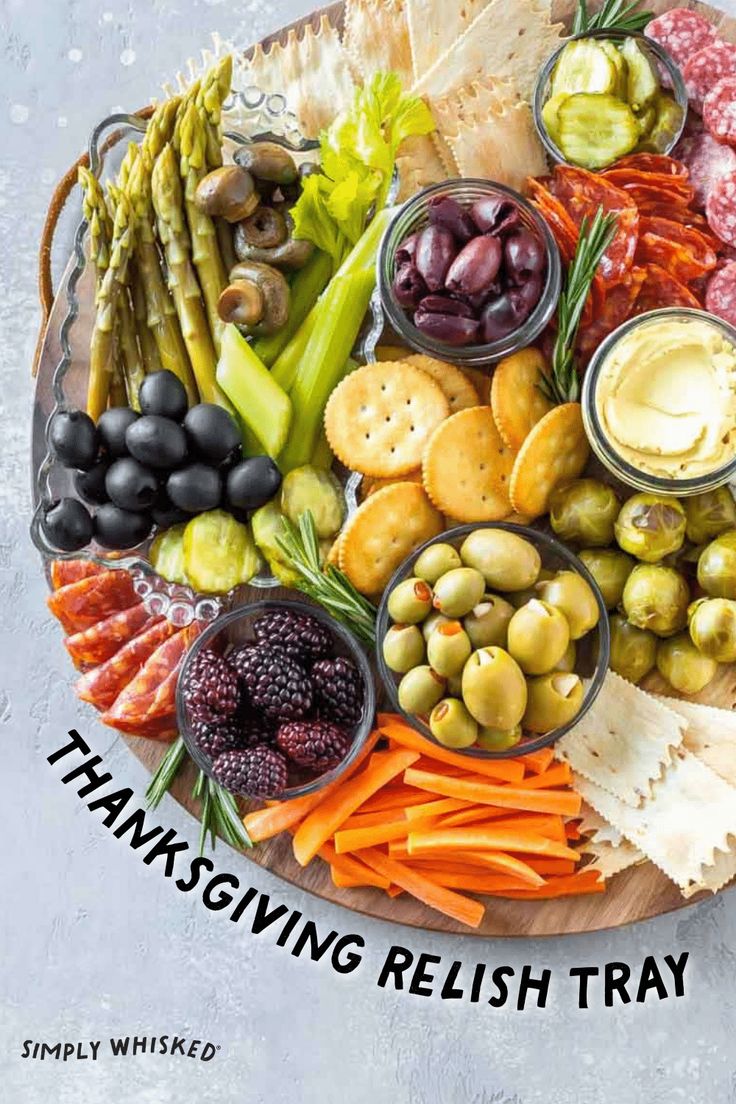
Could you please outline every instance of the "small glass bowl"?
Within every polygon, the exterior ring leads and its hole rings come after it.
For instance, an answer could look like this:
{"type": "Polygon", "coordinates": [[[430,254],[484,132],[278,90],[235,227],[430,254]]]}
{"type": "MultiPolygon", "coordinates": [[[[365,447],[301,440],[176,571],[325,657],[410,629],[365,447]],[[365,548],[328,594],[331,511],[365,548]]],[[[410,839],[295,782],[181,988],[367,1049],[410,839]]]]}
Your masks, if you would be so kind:
{"type": "Polygon", "coordinates": [[[473,746],[455,751],[470,758],[487,759],[512,758],[551,745],[579,722],[591,707],[601,688],[608,668],[610,655],[610,632],[607,611],[599,587],[583,563],[557,539],[530,527],[504,522],[489,522],[457,526],[433,538],[414,551],[398,568],[386,588],[378,611],[376,629],[376,652],[379,672],[392,706],[411,726],[431,741],[439,744],[421,717],[402,710],[398,700],[398,683],[401,677],[389,669],[383,656],[382,643],[391,621],[388,611],[388,598],[393,589],[412,574],[417,559],[424,550],[437,543],[449,543],[458,547],[469,534],[480,529],[502,530],[513,533],[529,541],[539,552],[543,567],[553,571],[570,570],[581,576],[589,585],[595,596],[599,612],[598,625],[577,642],[576,673],[588,681],[580,710],[569,724],[540,735],[523,735],[519,743],[504,751],[492,751],[473,746]]]}
{"type": "Polygon", "coordinates": [[[382,239],[377,262],[377,275],[381,302],[388,321],[402,341],[418,351],[439,359],[467,366],[480,366],[490,364],[532,343],[551,319],[557,303],[561,286],[561,265],[556,243],[544,219],[519,193],[501,184],[488,180],[468,178],[445,181],[427,187],[406,201],[393,218],[382,239]],[[421,332],[395,298],[392,287],[395,270],[396,251],[404,239],[428,223],[427,210],[430,199],[445,195],[467,207],[479,199],[500,195],[519,206],[523,223],[544,243],[547,259],[546,281],[536,307],[517,330],[495,342],[457,347],[434,340],[421,332]]]}
{"type": "Polygon", "coordinates": [[[259,795],[253,800],[284,800],[315,793],[340,776],[355,760],[364,745],[373,725],[376,705],[375,686],[370,664],[360,645],[349,632],[321,609],[298,601],[283,602],[266,600],[241,606],[217,618],[199,635],[186,656],[179,675],[176,692],[176,707],[178,728],[190,755],[198,767],[209,777],[213,777],[211,761],[197,745],[183,694],[183,690],[191,665],[200,653],[214,644],[226,654],[228,648],[255,640],[251,627],[255,619],[267,613],[284,610],[313,617],[329,629],[334,640],[334,655],[351,658],[362,677],[364,690],[362,715],[354,730],[353,740],[346,756],[337,766],[318,776],[289,786],[278,795],[259,795]]]}
{"type": "Polygon", "coordinates": [[[598,383],[608,355],[621,339],[634,330],[664,319],[680,320],[690,318],[702,321],[721,331],[736,350],[736,329],[723,320],[703,310],[673,307],[659,309],[642,314],[625,322],[610,334],[599,346],[588,365],[583,382],[581,400],[584,427],[592,449],[603,465],[621,481],[639,491],[682,497],[687,497],[720,487],[736,477],[736,454],[730,462],[711,472],[693,478],[673,479],[651,474],[633,466],[616,451],[604,433],[597,411],[596,394],[598,383]]]}
{"type": "Polygon", "coordinates": [[[543,119],[542,112],[549,95],[552,73],[560,55],[569,42],[581,39],[603,39],[618,42],[631,38],[641,41],[649,54],[653,57],[669,82],[676,101],[682,110],[681,124],[672,140],[662,154],[669,154],[680,139],[686,120],[688,108],[688,94],[679,67],[668,53],[655,41],[638,32],[626,32],[603,30],[580,33],[568,38],[552,53],[540,71],[535,86],[532,101],[534,122],[541,141],[549,157],[555,162],[565,164],[569,163],[562,152],[549,135],[543,119]]]}

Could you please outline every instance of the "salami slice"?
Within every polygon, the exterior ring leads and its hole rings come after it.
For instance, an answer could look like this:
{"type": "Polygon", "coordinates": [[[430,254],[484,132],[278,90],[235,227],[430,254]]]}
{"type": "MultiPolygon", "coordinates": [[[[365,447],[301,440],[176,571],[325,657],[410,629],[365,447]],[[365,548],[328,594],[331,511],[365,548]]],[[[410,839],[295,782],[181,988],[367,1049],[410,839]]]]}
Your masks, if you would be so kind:
{"type": "Polygon", "coordinates": [[[132,576],[127,571],[121,569],[102,572],[63,586],[47,598],[48,607],[61,623],[67,634],[73,634],[88,628],[114,613],[139,603],[140,599],[135,592],[132,576]]]}
{"type": "Polygon", "coordinates": [[[703,118],[706,128],[715,139],[731,145],[736,145],[736,76],[726,76],[719,80],[705,97],[703,107],[703,118]]]}
{"type": "Polygon", "coordinates": [[[601,259],[600,274],[606,283],[620,279],[632,265],[638,236],[638,211],[632,198],[605,177],[571,166],[556,166],[553,177],[553,191],[567,211],[575,226],[579,228],[584,218],[591,222],[600,206],[607,213],[614,213],[617,217],[617,229],[612,241],[601,259]]]}
{"type": "Polygon", "coordinates": [[[666,176],[686,176],[686,169],[680,161],[667,155],[645,152],[641,152],[624,156],[615,162],[615,169],[609,170],[604,175],[609,175],[615,171],[626,170],[648,174],[653,173],[666,176]]]}
{"type": "Polygon", "coordinates": [[[620,280],[608,286],[602,306],[596,318],[585,328],[581,327],[577,347],[579,356],[585,363],[605,338],[630,317],[636,303],[647,274],[645,268],[632,267],[620,280]]]}
{"type": "Polygon", "coordinates": [[[56,560],[51,563],[50,574],[51,584],[54,590],[88,577],[102,573],[105,569],[101,565],[83,560],[56,560]]]}
{"type": "Polygon", "coordinates": [[[698,230],[682,223],[665,217],[647,215],[640,218],[640,229],[642,234],[653,234],[684,247],[691,256],[693,260],[702,270],[698,275],[690,278],[695,279],[715,268],[717,259],[710,235],[706,236],[698,230]]]}
{"type": "Polygon", "coordinates": [[[659,265],[655,263],[649,263],[646,267],[646,277],[632,312],[633,316],[664,307],[672,307],[679,306],[699,309],[701,304],[695,295],[684,285],[659,265]]]}
{"type": "Polygon", "coordinates": [[[563,205],[557,197],[553,195],[547,186],[545,180],[529,178],[527,182],[532,204],[536,207],[546,220],[558,246],[562,260],[567,264],[571,263],[576,250],[578,235],[576,226],[563,205]]]}
{"type": "Polygon", "coordinates": [[[705,305],[707,310],[733,325],[736,325],[736,263],[731,262],[712,275],[706,288],[705,305]]]}
{"type": "Polygon", "coordinates": [[[137,674],[155,650],[177,631],[176,627],[163,618],[156,621],[126,643],[112,656],[106,661],[85,674],[77,681],[76,688],[77,695],[83,700],[89,702],[99,710],[107,710],[112,706],[118,696],[137,674]]]}
{"type": "Polygon", "coordinates": [[[659,15],[648,23],[645,34],[664,48],[681,68],[692,55],[717,40],[717,33],[712,24],[695,12],[682,8],[674,8],[659,15]]]}
{"type": "Polygon", "coordinates": [[[724,77],[736,74],[736,45],[718,40],[695,53],[686,63],[682,73],[691,107],[695,110],[702,112],[704,99],[717,82],[724,77]]]}
{"type": "Polygon", "coordinates": [[[721,240],[729,245],[736,246],[736,169],[719,178],[713,185],[706,204],[706,215],[710,228],[721,240]]]}
{"type": "Polygon", "coordinates": [[[689,139],[688,149],[683,154],[683,160],[687,167],[690,180],[695,192],[695,203],[700,209],[704,209],[712,187],[720,177],[736,169],[736,152],[729,146],[717,141],[707,132],[689,139]]]}

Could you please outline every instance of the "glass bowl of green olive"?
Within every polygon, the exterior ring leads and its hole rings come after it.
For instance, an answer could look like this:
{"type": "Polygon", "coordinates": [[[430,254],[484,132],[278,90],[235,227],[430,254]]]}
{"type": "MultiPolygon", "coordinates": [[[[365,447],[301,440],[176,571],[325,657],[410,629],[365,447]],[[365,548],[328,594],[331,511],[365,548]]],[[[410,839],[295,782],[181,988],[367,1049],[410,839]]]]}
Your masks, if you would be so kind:
{"type": "Polygon", "coordinates": [[[610,636],[605,603],[599,588],[586,566],[557,539],[535,529],[507,522],[458,525],[424,544],[401,563],[386,589],[377,614],[377,665],[391,705],[418,731],[441,745],[472,757],[505,758],[535,751],[556,741],[585,715],[600,690],[609,662],[610,636]]]}

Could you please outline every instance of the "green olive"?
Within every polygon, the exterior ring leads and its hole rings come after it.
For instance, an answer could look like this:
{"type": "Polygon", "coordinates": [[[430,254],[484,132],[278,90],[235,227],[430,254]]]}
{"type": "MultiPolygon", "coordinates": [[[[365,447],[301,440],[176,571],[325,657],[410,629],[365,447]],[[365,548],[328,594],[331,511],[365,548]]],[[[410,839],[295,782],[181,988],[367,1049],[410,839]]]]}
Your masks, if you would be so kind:
{"type": "Polygon", "coordinates": [[[468,535],[459,551],[464,564],[479,570],[492,590],[515,591],[531,587],[538,579],[541,566],[541,559],[538,551],[529,541],[504,529],[477,529],[468,535]]]}
{"type": "Polygon", "coordinates": [[[474,652],[467,661],[463,670],[462,681],[463,698],[469,711],[479,723],[490,727],[509,730],[520,722],[526,706],[527,696],[526,680],[516,661],[502,647],[490,646],[474,652]]]}
{"type": "Polygon", "coordinates": [[[581,550],[579,558],[593,577],[600,590],[607,609],[615,609],[621,601],[626,580],[635,566],[635,561],[625,553],[615,549],[594,549],[581,550]]]}
{"type": "Polygon", "coordinates": [[[659,564],[640,564],[633,569],[626,582],[622,598],[623,609],[629,622],[640,629],[649,629],[657,635],[666,637],[682,630],[687,623],[687,610],[689,598],[689,589],[683,576],[673,568],[659,564]]]}
{"type": "Polygon", "coordinates": [[[697,574],[698,583],[710,597],[732,599],[736,598],[736,531],[731,531],[722,534],[710,543],[702,553],[698,561],[697,574]]]}
{"type": "Polygon", "coordinates": [[[659,672],[677,692],[688,694],[697,694],[711,682],[718,669],[717,661],[701,653],[695,645],[686,631],[659,642],[656,658],[656,665],[659,672]]]}
{"type": "Polygon", "coordinates": [[[508,627],[508,652],[517,662],[525,674],[539,675],[553,670],[564,654],[570,641],[570,628],[566,617],[560,610],[539,599],[533,599],[514,613],[508,627]]]}
{"type": "Polygon", "coordinates": [[[462,672],[447,678],[447,692],[450,697],[462,698],[462,672]]]}
{"type": "Polygon", "coordinates": [[[382,647],[384,660],[390,669],[398,673],[405,673],[423,662],[425,654],[424,640],[420,629],[415,625],[395,624],[389,628],[384,637],[382,647]]]}
{"type": "Polygon", "coordinates": [[[706,656],[723,663],[736,663],[736,601],[722,598],[708,598],[694,602],[688,609],[689,630],[691,638],[698,649],[706,656]]]}
{"type": "Polygon", "coordinates": [[[684,500],[683,504],[687,520],[686,529],[687,539],[696,545],[701,545],[727,531],[736,527],[736,503],[732,494],[728,487],[724,486],[716,489],[688,497],[684,500]]]}
{"type": "Polygon", "coordinates": [[[407,713],[424,715],[428,714],[442,697],[445,692],[445,680],[441,677],[427,665],[422,665],[414,668],[406,673],[399,684],[398,691],[398,699],[400,707],[407,713]]]}
{"type": "Polygon", "coordinates": [[[478,725],[462,702],[453,698],[446,698],[433,708],[429,720],[429,727],[436,740],[445,747],[457,749],[461,749],[469,747],[476,742],[478,729],[478,725]]]}
{"type": "Polygon", "coordinates": [[[417,578],[410,577],[397,585],[389,596],[387,605],[389,616],[396,622],[404,624],[414,624],[423,620],[432,611],[432,592],[430,588],[424,581],[417,578]]]}
{"type": "Polygon", "coordinates": [[[577,657],[577,651],[575,643],[571,640],[568,645],[559,661],[555,665],[553,670],[563,672],[569,672],[574,671],[577,657]]]}
{"type": "Polygon", "coordinates": [[[520,725],[516,725],[512,729],[504,730],[483,726],[479,727],[477,742],[478,746],[488,751],[503,751],[515,746],[521,740],[522,730],[520,725]]]}
{"type": "Polygon", "coordinates": [[[486,594],[478,605],[468,614],[464,617],[463,623],[474,649],[491,645],[506,646],[508,624],[514,613],[514,607],[503,598],[492,594],[486,594]]]}
{"type": "Polygon", "coordinates": [[[609,545],[614,540],[614,524],[620,509],[619,500],[611,487],[591,478],[573,480],[554,489],[549,500],[550,523],[555,533],[565,542],[602,547],[609,545]]]}
{"type": "Polygon", "coordinates": [[[438,611],[434,611],[422,622],[422,631],[425,641],[428,641],[433,632],[442,624],[448,623],[451,619],[438,611]]]}
{"type": "Polygon", "coordinates": [[[485,583],[482,573],[470,567],[459,567],[445,573],[435,582],[433,604],[436,609],[452,618],[462,617],[469,613],[482,599],[485,589],[485,583]]]}
{"type": "Polygon", "coordinates": [[[655,666],[657,647],[657,637],[649,630],[640,628],[632,624],[621,614],[615,614],[610,619],[610,667],[615,673],[637,685],[655,666]]]}
{"type": "Polygon", "coordinates": [[[539,597],[538,589],[539,585],[542,581],[548,580],[554,577],[555,572],[545,568],[541,568],[537,581],[533,586],[517,591],[508,593],[508,600],[515,609],[519,609],[531,600],[539,597]]]}
{"type": "Polygon", "coordinates": [[[439,577],[449,571],[462,566],[462,562],[459,554],[453,546],[447,543],[441,542],[430,545],[420,554],[414,565],[414,575],[433,586],[439,577]]]}
{"type": "Polygon", "coordinates": [[[685,537],[686,521],[685,510],[676,498],[646,493],[642,493],[633,496],[624,503],[615,524],[615,535],[620,548],[646,563],[655,563],[681,548],[685,537]]]}
{"type": "Polygon", "coordinates": [[[472,651],[470,639],[459,621],[451,620],[437,628],[431,635],[427,643],[427,657],[430,665],[437,673],[446,678],[460,673],[472,651]]]}
{"type": "Polygon", "coordinates": [[[528,702],[522,723],[524,728],[534,733],[543,734],[565,725],[572,721],[579,711],[583,701],[584,694],[582,681],[577,674],[569,673],[552,672],[528,680],[528,702]]]}
{"type": "Polygon", "coordinates": [[[568,620],[571,640],[580,639],[599,622],[599,608],[593,591],[587,582],[573,570],[559,571],[551,580],[541,582],[538,588],[539,596],[543,601],[560,610],[568,620]]]}

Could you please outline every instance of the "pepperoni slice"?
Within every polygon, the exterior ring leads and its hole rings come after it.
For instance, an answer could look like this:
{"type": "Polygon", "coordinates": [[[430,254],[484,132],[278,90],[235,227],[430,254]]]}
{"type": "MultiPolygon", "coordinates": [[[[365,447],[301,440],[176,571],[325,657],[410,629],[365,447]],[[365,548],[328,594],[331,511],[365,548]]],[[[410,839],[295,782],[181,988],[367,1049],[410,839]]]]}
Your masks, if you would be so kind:
{"type": "Polygon", "coordinates": [[[736,262],[731,261],[722,268],[711,277],[706,288],[705,305],[707,310],[731,324],[736,326],[736,262]]]}
{"type": "Polygon", "coordinates": [[[578,236],[577,228],[564,206],[545,184],[549,178],[539,179],[529,178],[527,182],[532,203],[544,217],[550,228],[557,244],[563,262],[569,265],[575,254],[578,236]]]}
{"type": "Polygon", "coordinates": [[[716,267],[717,259],[712,237],[709,232],[705,235],[695,228],[686,225],[681,222],[660,216],[646,215],[640,218],[640,228],[642,234],[653,234],[683,246],[691,255],[693,259],[703,270],[702,275],[716,267]]]}
{"type": "Polygon", "coordinates": [[[716,40],[695,53],[684,66],[682,74],[687,90],[690,103],[694,110],[702,112],[704,99],[710,91],[722,78],[736,74],[736,45],[716,40]]]}
{"type": "Polygon", "coordinates": [[[684,8],[673,8],[650,20],[645,31],[646,36],[656,42],[666,50],[678,65],[682,67],[694,53],[716,41],[718,37],[714,26],[703,17],[695,12],[684,8]]]}
{"type": "Polygon", "coordinates": [[[685,245],[653,233],[644,233],[640,235],[636,251],[636,262],[641,265],[656,264],[667,270],[676,279],[685,284],[704,275],[715,267],[715,254],[712,254],[712,264],[704,264],[690,253],[685,245]]]}
{"type": "Polygon", "coordinates": [[[695,194],[695,203],[700,209],[704,209],[709,195],[716,181],[723,175],[736,169],[736,152],[729,146],[715,140],[710,134],[703,133],[689,139],[689,145],[683,156],[695,194]]]}
{"type": "Polygon", "coordinates": [[[66,638],[64,642],[73,662],[77,668],[84,669],[103,663],[118,651],[120,647],[145,628],[150,621],[159,619],[148,612],[143,602],[132,606],[96,623],[89,628],[66,638]]]}
{"type": "Polygon", "coordinates": [[[703,105],[703,120],[707,129],[715,139],[731,145],[736,145],[736,76],[726,76],[719,80],[705,97],[703,105]]]}
{"type": "Polygon", "coordinates": [[[620,325],[629,318],[634,308],[647,275],[646,268],[635,266],[625,273],[621,279],[607,287],[602,308],[590,326],[581,330],[578,342],[578,353],[583,361],[587,361],[602,341],[620,325]]]}
{"type": "Polygon", "coordinates": [[[47,605],[51,612],[61,623],[66,633],[71,634],[84,630],[114,613],[139,603],[140,599],[135,592],[132,577],[129,572],[120,569],[101,572],[61,587],[47,598],[47,605]]]}
{"type": "Polygon", "coordinates": [[[653,190],[658,190],[665,198],[676,197],[689,202],[692,198],[693,192],[686,173],[678,175],[662,172],[644,171],[633,168],[621,168],[617,167],[606,171],[604,175],[606,180],[622,189],[627,189],[634,187],[641,187],[653,190]]]}
{"type": "Polygon", "coordinates": [[[720,177],[714,184],[710,192],[706,205],[706,216],[711,230],[724,242],[732,246],[736,246],[736,169],[720,177]]]}
{"type": "Polygon", "coordinates": [[[56,560],[51,563],[50,570],[50,581],[54,590],[88,577],[102,573],[105,569],[101,565],[83,560],[56,560]]]}
{"type": "Polygon", "coordinates": [[[700,309],[700,303],[696,296],[687,287],[656,263],[649,263],[646,267],[646,276],[634,308],[631,313],[632,317],[658,308],[679,306],[700,309]]]}
{"type": "Polygon", "coordinates": [[[89,702],[99,710],[107,710],[112,706],[118,696],[136,675],[157,648],[177,632],[176,627],[170,622],[162,618],[157,618],[154,622],[126,643],[107,660],[84,675],[77,681],[76,691],[80,699],[89,702]]]}
{"type": "Polygon", "coordinates": [[[614,169],[608,170],[605,175],[618,171],[631,171],[648,174],[654,173],[669,176],[687,176],[685,166],[678,160],[668,155],[644,152],[627,155],[617,160],[614,169]]]}
{"type": "Polygon", "coordinates": [[[611,181],[601,176],[573,166],[556,166],[553,177],[554,191],[578,229],[584,219],[591,221],[599,208],[616,215],[618,225],[613,240],[601,259],[599,272],[606,283],[620,279],[633,263],[638,233],[638,212],[634,200],[611,181]]]}

